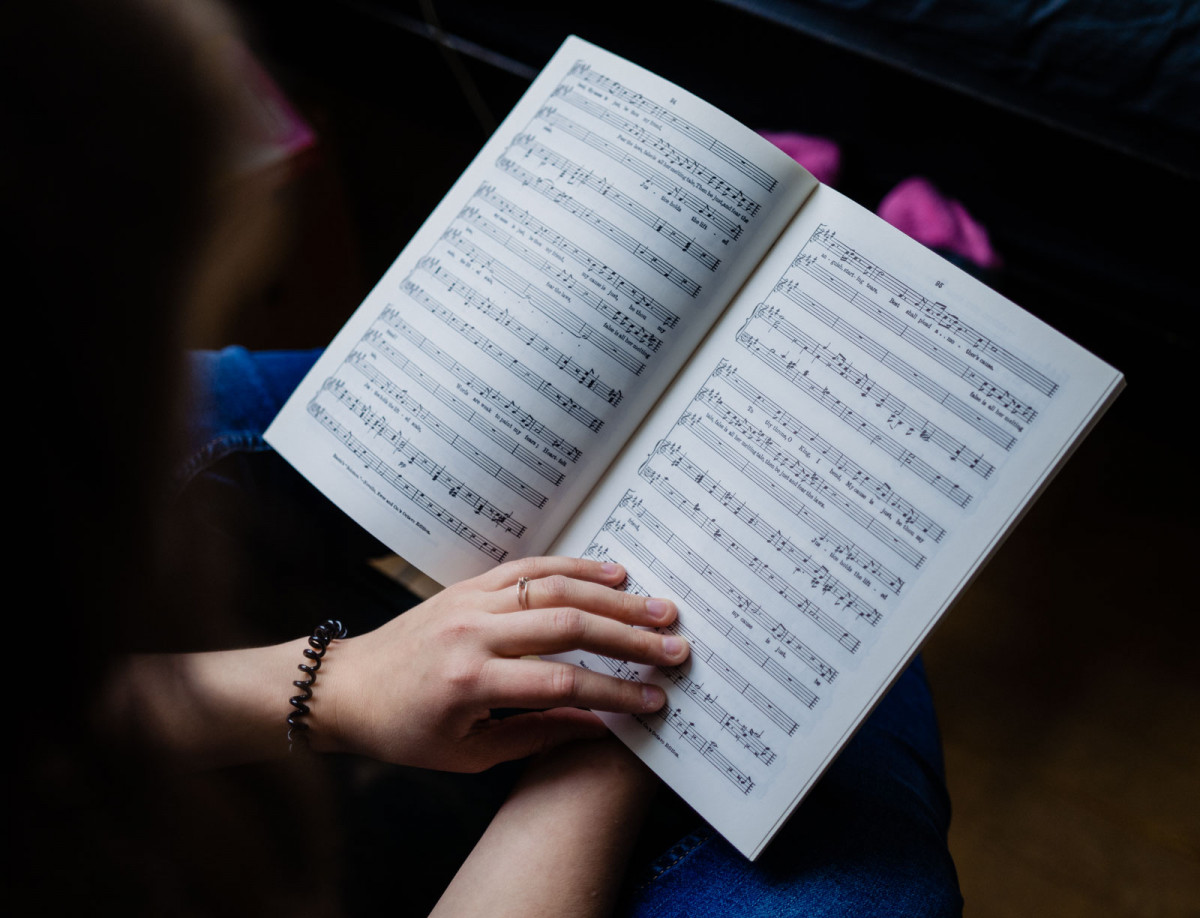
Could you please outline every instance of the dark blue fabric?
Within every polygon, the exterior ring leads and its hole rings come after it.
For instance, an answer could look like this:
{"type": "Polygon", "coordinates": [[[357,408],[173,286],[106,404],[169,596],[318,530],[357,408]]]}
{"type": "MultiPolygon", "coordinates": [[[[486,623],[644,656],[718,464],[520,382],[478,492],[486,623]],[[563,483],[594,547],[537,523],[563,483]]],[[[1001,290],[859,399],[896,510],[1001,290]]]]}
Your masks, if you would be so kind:
{"type": "Polygon", "coordinates": [[[961,914],[962,906],[955,869],[945,841],[951,809],[945,787],[940,741],[923,667],[919,658],[900,679],[762,856],[751,864],[705,826],[669,850],[650,869],[651,878],[636,889],[629,913],[638,918],[673,918],[691,915],[758,916],[948,916],[961,914]]]}
{"type": "MultiPolygon", "coordinates": [[[[667,791],[653,808],[644,843],[631,865],[620,913],[645,918],[703,915],[746,916],[956,915],[963,905],[946,841],[950,810],[934,707],[919,658],[902,676],[763,855],[751,864],[667,791]]],[[[222,519],[212,525],[223,532],[232,518],[249,533],[247,555],[268,573],[254,604],[292,611],[309,601],[314,619],[334,606],[356,634],[405,609],[414,599],[362,581],[363,558],[384,550],[273,453],[262,438],[267,426],[318,356],[320,351],[260,353],[230,348],[191,356],[196,398],[189,453],[181,470],[183,501],[222,519]]],[[[440,775],[408,769],[363,770],[351,759],[337,764],[347,825],[345,880],[347,906],[351,914],[425,914],[483,828],[517,772],[510,766],[482,776],[440,775]]],[[[305,629],[285,616],[276,626],[285,638],[305,629]]]]}

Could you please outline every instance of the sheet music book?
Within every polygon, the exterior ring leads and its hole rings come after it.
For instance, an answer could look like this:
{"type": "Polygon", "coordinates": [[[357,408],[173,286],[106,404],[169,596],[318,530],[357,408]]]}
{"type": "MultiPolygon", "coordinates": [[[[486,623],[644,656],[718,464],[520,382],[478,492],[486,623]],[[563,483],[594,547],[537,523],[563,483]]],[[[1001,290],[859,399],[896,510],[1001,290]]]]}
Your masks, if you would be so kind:
{"type": "Polygon", "coordinates": [[[1124,383],[1114,369],[812,176],[752,131],[670,82],[575,37],[567,41],[328,348],[268,431],[268,441],[323,492],[397,553],[440,583],[455,582],[516,557],[552,553],[617,560],[629,569],[627,590],[674,597],[692,657],[680,667],[659,670],[578,652],[563,657],[593,670],[663,685],[669,701],[656,715],[604,717],[614,732],[740,851],[752,858],[760,853],[1124,383]]]}

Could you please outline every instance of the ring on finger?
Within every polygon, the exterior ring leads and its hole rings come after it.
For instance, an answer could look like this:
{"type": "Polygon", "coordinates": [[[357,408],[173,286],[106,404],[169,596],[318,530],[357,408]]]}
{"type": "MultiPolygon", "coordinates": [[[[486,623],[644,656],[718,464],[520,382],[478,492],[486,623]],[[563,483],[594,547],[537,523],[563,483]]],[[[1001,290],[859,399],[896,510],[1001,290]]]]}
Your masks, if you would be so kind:
{"type": "Polygon", "coordinates": [[[530,578],[523,576],[517,582],[517,595],[519,607],[523,610],[529,610],[528,589],[530,578]]]}

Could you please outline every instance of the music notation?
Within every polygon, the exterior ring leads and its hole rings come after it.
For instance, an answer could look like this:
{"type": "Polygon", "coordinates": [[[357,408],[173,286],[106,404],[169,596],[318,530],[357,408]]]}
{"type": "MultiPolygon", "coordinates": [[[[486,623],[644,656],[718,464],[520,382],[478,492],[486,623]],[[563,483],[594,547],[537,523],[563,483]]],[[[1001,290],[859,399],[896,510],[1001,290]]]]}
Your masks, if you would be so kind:
{"type": "Polygon", "coordinates": [[[555,152],[526,133],[515,138],[510,149],[518,148],[526,150],[525,156],[559,169],[564,180],[569,184],[586,187],[615,204],[639,221],[650,227],[710,271],[716,271],[722,260],[705,249],[693,237],[616,188],[609,180],[555,152]]]}
{"type": "MultiPolygon", "coordinates": [[[[366,361],[348,359],[345,364],[354,367],[383,393],[425,425],[439,437],[481,469],[539,509],[545,505],[547,496],[533,488],[483,452],[413,398],[406,390],[402,390],[366,361]]],[[[345,391],[345,382],[335,377],[326,383],[325,387],[345,391]]],[[[356,351],[351,354],[351,358],[362,353],[356,351]]]]}
{"type": "Polygon", "coordinates": [[[731,211],[739,216],[754,217],[762,206],[742,190],[699,162],[696,158],[685,154],[659,134],[620,115],[611,109],[595,103],[569,87],[560,86],[553,97],[573,106],[621,133],[636,140],[646,149],[658,154],[661,163],[694,176],[701,186],[719,200],[723,200],[731,211]]]}
{"type": "MultiPolygon", "coordinates": [[[[763,627],[771,637],[789,648],[823,680],[833,683],[839,671],[826,661],[737,587],[712,565],[647,510],[635,492],[629,490],[618,505],[630,510],[639,522],[644,523],[649,531],[682,559],[707,582],[733,602],[737,610],[763,627]]],[[[732,628],[727,635],[745,637],[732,628]]],[[[794,695],[799,690],[781,681],[794,695]]]]}
{"type": "MultiPolygon", "coordinates": [[[[937,445],[953,463],[955,461],[987,480],[996,469],[992,463],[919,413],[862,373],[840,355],[831,358],[827,349],[814,343],[816,351],[811,351],[806,343],[801,345],[802,352],[811,352],[818,362],[830,368],[835,374],[853,385],[878,408],[883,408],[890,414],[883,424],[891,431],[906,437],[916,434],[920,440],[937,445]]],[[[755,318],[751,317],[738,335],[739,342],[777,372],[816,400],[846,423],[868,437],[882,436],[882,432],[846,403],[834,396],[827,386],[819,387],[807,369],[799,370],[800,361],[791,357],[790,352],[780,352],[750,331],[755,318]]]]}
{"type": "Polygon", "coordinates": [[[746,569],[769,585],[773,590],[851,653],[855,653],[861,647],[861,639],[849,631],[846,627],[830,616],[816,603],[804,596],[784,577],[779,574],[760,557],[725,531],[716,518],[706,513],[698,503],[690,500],[671,485],[668,477],[651,468],[647,462],[639,470],[639,475],[669,501],[690,521],[733,557],[746,569]]]}
{"type": "MultiPolygon", "coordinates": [[[[672,708],[669,703],[663,709],[647,714],[631,716],[654,734],[651,723],[657,719],[669,726],[713,767],[742,791],[747,794],[754,788],[755,782],[751,776],[736,766],[721,752],[718,744],[708,739],[699,731],[694,722],[687,719],[681,707],[672,708]]],[[[597,656],[602,665],[619,678],[634,681],[640,681],[635,673],[625,664],[607,657],[597,656]]],[[[580,661],[580,665],[588,669],[592,668],[584,661],[580,661]]]]}
{"type": "MultiPolygon", "coordinates": [[[[653,270],[692,297],[698,296],[702,288],[699,284],[668,261],[591,209],[583,205],[573,197],[557,189],[552,182],[533,175],[503,155],[497,162],[497,166],[528,187],[595,229],[648,265],[653,270]]],[[[656,230],[681,248],[691,242],[689,237],[678,234],[664,224],[656,230]]]]}
{"type": "MultiPolygon", "coordinates": [[[[759,303],[753,315],[801,348],[858,389],[863,397],[891,413],[891,418],[899,420],[918,432],[922,438],[937,445],[955,459],[974,463],[973,468],[986,479],[994,468],[954,437],[854,366],[845,356],[819,343],[781,315],[779,308],[759,303]]],[[[943,390],[945,396],[953,401],[949,408],[956,404],[969,412],[963,419],[1005,450],[1011,450],[1016,441],[1014,436],[994,422],[986,418],[943,390]]]]}
{"type": "MultiPolygon", "coordinates": [[[[483,183],[474,195],[527,229],[542,243],[556,249],[579,263],[587,270],[629,298],[635,307],[653,317],[665,328],[674,328],[679,320],[679,315],[648,294],[582,247],[535,218],[526,210],[519,207],[497,192],[491,184],[483,183]]],[[[620,325],[620,320],[606,314],[620,325]]]]}
{"type": "MultiPolygon", "coordinates": [[[[691,646],[691,656],[704,662],[738,693],[742,695],[789,736],[794,734],[800,725],[781,708],[773,703],[764,693],[721,657],[692,631],[677,621],[670,629],[686,638],[691,646]]],[[[806,707],[813,708],[819,700],[814,692],[806,692],[804,702],[806,707]]],[[[766,653],[760,650],[755,656],[766,657],[766,653]]],[[[766,660],[756,660],[761,667],[766,660]]]]}
{"type": "Polygon", "coordinates": [[[774,463],[774,470],[788,485],[777,483],[754,462],[735,451],[707,421],[714,416],[684,412],[676,426],[686,429],[740,474],[766,492],[775,504],[800,519],[816,533],[813,544],[828,551],[832,560],[855,564],[897,594],[904,588],[904,579],[884,566],[863,548],[843,534],[797,496],[797,492],[814,501],[829,501],[919,569],[926,557],[890,532],[887,526],[861,508],[857,503],[799,460],[781,448],[763,431],[735,412],[721,405],[719,393],[704,387],[693,401],[711,404],[727,428],[740,432],[747,447],[758,446],[764,453],[762,458],[774,463]]]}
{"type": "Polygon", "coordinates": [[[499,390],[484,383],[473,373],[402,319],[398,311],[389,304],[380,315],[379,319],[396,330],[424,353],[446,369],[452,372],[459,381],[512,417],[522,427],[536,434],[570,461],[575,462],[582,457],[582,450],[539,421],[499,390]]]}
{"type": "MultiPolygon", "coordinates": [[[[781,279],[774,289],[863,351],[1007,450],[1014,438],[971,406],[885,347],[881,343],[835,313],[801,290],[795,281],[781,279]]],[[[1038,413],[1033,407],[1018,400],[1008,392],[979,377],[971,381],[973,386],[987,398],[1028,423],[1032,423],[1038,413]]],[[[966,364],[951,355],[945,355],[955,362],[956,373],[964,378],[963,371],[968,369],[966,364]]]]}
{"type": "MultiPolygon", "coordinates": [[[[662,191],[667,198],[675,200],[734,240],[740,238],[745,226],[710,207],[702,198],[689,192],[657,170],[569,118],[559,113],[555,108],[548,106],[538,111],[538,117],[554,128],[561,130],[635,173],[641,180],[662,191]]],[[[573,95],[568,99],[575,105],[580,97],[573,95]]],[[[744,218],[754,215],[748,212],[744,218]]],[[[759,205],[754,205],[756,214],[759,205]]],[[[587,106],[594,105],[585,101],[587,106]]]]}
{"type": "Polygon", "coordinates": [[[401,290],[413,301],[421,305],[483,353],[505,368],[510,374],[524,383],[593,432],[599,432],[605,421],[567,395],[519,359],[498,346],[472,325],[466,322],[411,281],[407,280],[401,284],[401,290]]]}
{"type": "MultiPolygon", "coordinates": [[[[586,367],[521,322],[511,310],[499,306],[472,286],[444,267],[434,258],[424,258],[417,266],[432,276],[449,292],[458,295],[464,302],[510,332],[526,346],[609,404],[615,406],[623,399],[623,393],[601,380],[594,367],[586,367]]],[[[469,264],[482,264],[489,268],[493,267],[488,259],[474,260],[477,250],[474,245],[453,235],[457,231],[450,231],[442,237],[464,253],[469,264]]],[[[511,280],[500,276],[507,271],[497,265],[491,276],[508,287],[511,280]]],[[[633,361],[636,372],[640,372],[644,365],[633,361]]],[[[402,285],[402,290],[411,293],[411,288],[402,285]]]]}
{"type": "MultiPolygon", "coordinates": [[[[739,672],[726,662],[693,631],[677,619],[671,626],[655,629],[662,633],[679,634],[688,640],[691,652],[689,659],[701,661],[709,666],[737,692],[748,700],[789,736],[793,735],[799,726],[797,722],[768,698],[739,672]]],[[[603,561],[615,560],[599,542],[593,541],[580,557],[603,561]]],[[[650,592],[635,579],[627,575],[626,580],[620,589],[636,595],[651,596],[650,592]]],[[[677,676],[683,676],[681,667],[657,668],[674,681],[677,676]]],[[[724,708],[712,707],[705,712],[716,717],[718,711],[723,712],[724,708]]],[[[687,677],[688,688],[695,685],[698,691],[703,689],[687,677]]],[[[806,706],[811,708],[817,701],[815,693],[810,693],[813,701],[806,706]]],[[[763,736],[761,731],[750,731],[759,737],[763,736]]],[[[761,744],[755,744],[750,751],[760,748],[761,744]]],[[[715,701],[717,696],[706,696],[715,701]]],[[[741,735],[740,729],[734,735],[741,735]]],[[[689,697],[697,697],[690,692],[689,697]]]]}
{"type": "MultiPolygon", "coordinates": [[[[727,381],[733,389],[748,399],[755,406],[762,409],[777,423],[808,444],[830,462],[836,470],[847,472],[856,483],[860,483],[900,514],[904,521],[936,542],[941,542],[946,530],[910,502],[900,497],[888,483],[877,480],[793,415],[777,404],[739,374],[735,366],[722,359],[712,375],[727,381]]],[[[718,394],[705,395],[705,399],[715,406],[723,405],[718,394]]]]}
{"type": "Polygon", "coordinates": [[[960,507],[964,507],[972,500],[972,495],[957,483],[942,475],[913,451],[907,449],[890,436],[863,418],[838,399],[825,387],[819,386],[809,378],[806,371],[799,371],[771,349],[763,345],[758,338],[740,331],[735,340],[763,363],[830,412],[849,428],[864,437],[874,446],[882,450],[960,507]]]}
{"type": "MultiPolygon", "coordinates": [[[[468,206],[458,216],[472,228],[479,230],[537,269],[555,285],[577,297],[614,325],[622,341],[645,358],[659,351],[664,339],[649,330],[636,319],[611,305],[600,295],[587,287],[584,279],[567,270],[556,267],[481,215],[476,207],[468,206]]],[[[619,351],[595,329],[569,311],[560,307],[549,297],[526,283],[523,288],[509,287],[530,299],[537,308],[574,336],[594,343],[612,358],[619,351]]],[[[594,262],[600,279],[616,288],[639,292],[620,275],[598,262],[594,262]]],[[[627,356],[618,360],[637,376],[644,367],[638,363],[629,364],[627,356]]],[[[654,300],[643,295],[640,301],[648,305],[654,300]]],[[[535,240],[543,241],[534,234],[535,240]]]]}
{"type": "Polygon", "coordinates": [[[356,457],[369,469],[375,472],[411,502],[425,511],[432,518],[476,549],[499,563],[506,559],[509,552],[484,537],[405,479],[352,434],[349,428],[337,421],[322,406],[311,400],[307,408],[309,414],[323,427],[349,448],[356,457]]]}
{"type": "Polygon", "coordinates": [[[997,363],[1005,367],[1045,396],[1052,397],[1058,390],[1059,384],[1019,357],[965,323],[947,309],[945,304],[931,300],[883,269],[843,242],[834,231],[823,224],[812,235],[811,240],[831,252],[836,259],[851,264],[865,277],[875,280],[884,288],[925,315],[932,323],[956,336],[966,348],[988,355],[997,363]]]}
{"type": "Polygon", "coordinates": [[[526,525],[513,518],[511,511],[503,510],[469,487],[465,482],[448,472],[445,466],[437,463],[399,431],[389,425],[384,417],[376,412],[364,401],[348,391],[343,381],[332,378],[325,381],[322,389],[331,393],[335,399],[363,422],[366,431],[372,436],[387,443],[401,461],[401,467],[412,466],[426,473],[430,480],[446,490],[449,496],[467,503],[476,514],[484,517],[516,538],[522,537],[526,531],[526,525]]]}
{"type": "MultiPolygon", "coordinates": [[[[830,598],[836,608],[844,608],[871,626],[878,625],[882,614],[833,575],[827,566],[819,563],[801,549],[783,532],[765,521],[759,514],[727,488],[707,470],[694,463],[680,445],[669,440],[659,442],[655,452],[663,457],[716,500],[719,504],[756,533],[773,548],[794,565],[795,572],[805,574],[809,579],[811,588],[830,598]]],[[[836,622],[831,621],[836,629],[836,622]]]]}
{"type": "MultiPolygon", "coordinates": [[[[820,698],[813,689],[795,677],[774,657],[748,636],[737,630],[736,620],[727,618],[711,605],[668,565],[652,553],[616,518],[611,516],[600,530],[611,535],[649,570],[662,580],[687,609],[696,611],[719,634],[725,638],[811,711],[820,698]]],[[[734,667],[712,652],[705,656],[706,646],[697,651],[694,633],[681,631],[693,644],[693,655],[699,654],[730,684],[756,707],[790,735],[799,726],[786,712],[772,701],[734,667]]],[[[808,651],[811,656],[806,662],[828,681],[832,681],[837,672],[828,667],[820,669],[823,663],[818,656],[808,651]]],[[[636,492],[626,491],[626,501],[634,498],[636,492]]]]}
{"type": "Polygon", "coordinates": [[[644,111],[665,124],[669,125],[694,142],[710,150],[769,192],[774,190],[778,183],[777,179],[764,170],[686,119],[676,113],[615,81],[592,70],[589,65],[581,63],[569,73],[573,76],[578,76],[584,80],[597,86],[628,104],[644,111]]]}
{"type": "MultiPolygon", "coordinates": [[[[423,388],[474,428],[556,487],[562,484],[565,476],[556,466],[544,460],[500,430],[483,415],[473,409],[409,360],[387,341],[378,329],[369,329],[362,338],[362,345],[377,352],[396,367],[400,372],[423,388]]],[[[368,358],[361,350],[354,350],[348,357],[346,362],[361,369],[368,365],[368,358]]],[[[574,455],[573,462],[580,456],[578,449],[552,436],[549,442],[557,444],[556,448],[566,456],[564,448],[574,455]]],[[[515,403],[507,402],[506,406],[509,411],[516,411],[515,403]]]]}
{"type": "MultiPolygon", "coordinates": [[[[696,707],[715,721],[720,728],[729,733],[756,759],[768,766],[777,758],[776,753],[762,741],[763,733],[748,726],[728,710],[701,685],[692,680],[677,667],[659,668],[660,672],[689,698],[696,702],[696,707]]],[[[640,675],[628,665],[612,658],[600,657],[604,663],[614,675],[627,681],[643,682],[640,675]]],[[[682,717],[682,707],[676,707],[675,711],[682,717]]]]}
{"type": "Polygon", "coordinates": [[[706,759],[714,768],[747,795],[755,786],[755,781],[735,765],[721,752],[717,743],[706,738],[697,730],[694,722],[689,721],[683,716],[681,708],[671,708],[667,706],[651,714],[641,715],[639,719],[649,720],[659,718],[706,759]]]}

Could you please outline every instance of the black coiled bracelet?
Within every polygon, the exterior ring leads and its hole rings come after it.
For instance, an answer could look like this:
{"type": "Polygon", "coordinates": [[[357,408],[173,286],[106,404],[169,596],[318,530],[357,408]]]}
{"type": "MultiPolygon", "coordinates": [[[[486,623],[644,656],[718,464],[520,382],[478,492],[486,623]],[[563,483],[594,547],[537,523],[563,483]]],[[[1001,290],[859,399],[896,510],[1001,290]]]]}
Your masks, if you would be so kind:
{"type": "Polygon", "coordinates": [[[294,686],[301,689],[301,693],[290,698],[289,702],[295,710],[287,718],[288,729],[287,736],[289,753],[298,747],[303,751],[310,749],[310,740],[307,734],[311,725],[300,719],[311,711],[306,702],[312,698],[316,676],[329,645],[332,640],[346,638],[348,631],[341,621],[330,619],[317,626],[308,640],[309,648],[303,649],[303,654],[311,663],[301,663],[297,668],[306,674],[307,679],[293,681],[294,686]]]}

